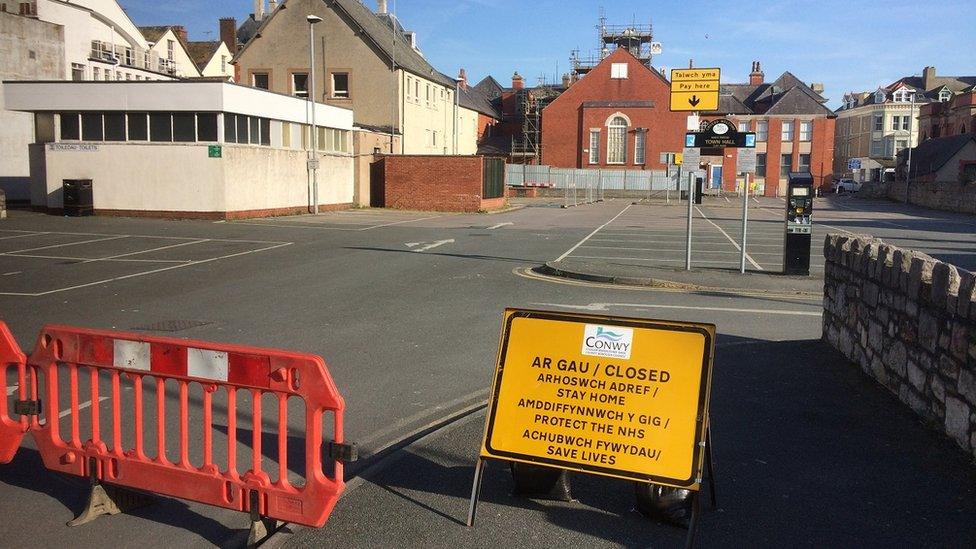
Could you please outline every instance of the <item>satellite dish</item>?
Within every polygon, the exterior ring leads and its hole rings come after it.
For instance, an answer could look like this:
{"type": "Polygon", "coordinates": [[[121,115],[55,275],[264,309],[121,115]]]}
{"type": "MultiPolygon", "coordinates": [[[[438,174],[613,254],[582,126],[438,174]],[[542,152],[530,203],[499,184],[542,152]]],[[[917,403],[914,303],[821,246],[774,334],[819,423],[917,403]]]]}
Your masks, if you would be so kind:
{"type": "Polygon", "coordinates": [[[650,47],[651,49],[651,54],[654,55],[659,55],[661,54],[663,50],[662,45],[660,42],[652,42],[650,47]]]}

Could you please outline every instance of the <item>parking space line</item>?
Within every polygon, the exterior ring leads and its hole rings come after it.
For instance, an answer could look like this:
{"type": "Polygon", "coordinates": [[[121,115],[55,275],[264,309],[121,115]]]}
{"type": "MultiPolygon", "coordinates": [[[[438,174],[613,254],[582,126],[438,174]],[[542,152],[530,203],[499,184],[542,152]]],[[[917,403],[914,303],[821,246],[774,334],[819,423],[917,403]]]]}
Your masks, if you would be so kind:
{"type": "Polygon", "coordinates": [[[69,243],[51,245],[6,252],[2,255],[10,255],[25,252],[37,251],[56,248],[92,243],[128,238],[130,235],[117,235],[115,236],[109,237],[69,243]]]}
{"type": "Polygon", "coordinates": [[[563,254],[556,259],[557,262],[563,260],[593,236],[618,218],[630,208],[633,204],[629,204],[608,221],[596,229],[563,254]]]}
{"type": "Polygon", "coordinates": [[[0,240],[7,240],[11,239],[31,237],[49,234],[52,234],[48,232],[37,232],[31,233],[14,235],[8,236],[0,237],[0,240]]]}
{"type": "MultiPolygon", "coordinates": [[[[108,261],[126,257],[159,251],[169,249],[208,242],[211,240],[207,239],[198,239],[192,241],[154,248],[146,250],[138,251],[101,258],[94,258],[83,261],[83,263],[86,263],[102,261],[108,261]]],[[[151,260],[141,260],[144,261],[153,261],[151,260]]]]}
{"type": "Polygon", "coordinates": [[[411,219],[394,222],[371,226],[364,229],[358,229],[364,231],[379,228],[421,221],[439,218],[445,216],[439,215],[435,215],[437,216],[432,216],[415,219],[411,219]]]}
{"type": "MultiPolygon", "coordinates": [[[[696,209],[700,216],[711,224],[725,236],[737,251],[742,252],[741,246],[718,225],[710,219],[702,212],[700,208],[696,207],[696,209]]],[[[762,266],[755,261],[748,253],[745,253],[745,258],[755,267],[760,270],[765,270],[762,266]]]]}
{"type": "Polygon", "coordinates": [[[264,252],[284,247],[293,245],[293,242],[283,242],[271,246],[199,260],[179,264],[105,279],[37,293],[7,292],[0,292],[0,295],[13,296],[38,297],[83,288],[150,275],[177,269],[209,263],[241,256],[264,252]]]}
{"type": "Polygon", "coordinates": [[[63,256],[57,256],[34,254],[22,254],[0,253],[0,256],[17,257],[35,259],[44,259],[70,261],[75,261],[79,263],[86,263],[94,261],[119,262],[120,263],[126,262],[137,263],[187,263],[193,260],[159,260],[137,259],[113,259],[107,258],[95,260],[90,258],[63,256]]]}
{"type": "Polygon", "coordinates": [[[677,305],[622,303],[594,303],[587,305],[575,305],[552,303],[533,303],[532,306],[558,307],[568,309],[584,310],[594,312],[606,312],[612,307],[623,308],[688,310],[759,314],[787,315],[796,316],[822,316],[822,311],[810,311],[767,309],[757,309],[697,306],[677,305]]]}

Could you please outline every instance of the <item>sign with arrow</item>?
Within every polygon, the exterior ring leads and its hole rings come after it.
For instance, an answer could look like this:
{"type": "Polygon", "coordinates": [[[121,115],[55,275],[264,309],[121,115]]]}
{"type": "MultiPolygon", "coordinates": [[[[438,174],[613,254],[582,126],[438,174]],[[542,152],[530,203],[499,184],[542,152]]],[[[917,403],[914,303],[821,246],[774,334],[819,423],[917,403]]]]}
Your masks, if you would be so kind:
{"type": "Polygon", "coordinates": [[[671,84],[670,111],[713,111],[718,110],[720,82],[720,68],[696,68],[694,69],[672,69],[671,74],[671,84]]]}

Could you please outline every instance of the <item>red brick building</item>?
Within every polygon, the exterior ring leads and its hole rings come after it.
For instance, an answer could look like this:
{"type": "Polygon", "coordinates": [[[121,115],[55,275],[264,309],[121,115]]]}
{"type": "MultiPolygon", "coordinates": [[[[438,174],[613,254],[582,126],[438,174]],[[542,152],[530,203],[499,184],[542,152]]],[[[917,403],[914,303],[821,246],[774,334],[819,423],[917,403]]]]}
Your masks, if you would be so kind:
{"type": "MultiPolygon", "coordinates": [[[[672,113],[669,109],[670,84],[664,76],[643,64],[625,48],[618,48],[581,79],[574,83],[542,111],[542,163],[557,167],[665,170],[659,155],[663,152],[682,152],[688,113],[672,113]]],[[[790,171],[809,171],[818,187],[832,179],[835,114],[827,108],[817,86],[807,85],[787,71],[772,83],[766,83],[760,64],[755,62],[749,84],[722,84],[719,111],[701,114],[706,119],[729,117],[741,130],[757,132],[757,171],[754,180],[767,196],[781,195],[785,191],[786,177],[790,171]]],[[[709,187],[735,190],[737,175],[734,150],[706,149],[702,151],[702,166],[709,187]]]]}
{"type": "Polygon", "coordinates": [[[669,107],[670,84],[661,74],[644,65],[626,49],[619,48],[547,106],[542,113],[542,164],[558,167],[623,169],[666,169],[660,162],[660,152],[680,152],[686,131],[687,114],[670,112],[669,107]]]}

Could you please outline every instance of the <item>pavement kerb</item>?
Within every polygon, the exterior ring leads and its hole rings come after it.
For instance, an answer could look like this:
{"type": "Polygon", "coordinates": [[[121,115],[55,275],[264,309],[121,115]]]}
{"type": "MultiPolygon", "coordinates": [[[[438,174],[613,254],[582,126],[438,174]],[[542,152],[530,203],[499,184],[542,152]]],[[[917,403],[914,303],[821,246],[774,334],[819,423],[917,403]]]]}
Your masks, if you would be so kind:
{"type": "Polygon", "coordinates": [[[507,213],[520,210],[525,208],[528,204],[513,204],[501,209],[487,211],[489,210],[478,212],[487,215],[495,215],[500,214],[507,213]]]}
{"type": "Polygon", "coordinates": [[[766,288],[735,288],[700,285],[661,278],[645,277],[621,276],[595,273],[569,269],[555,264],[557,262],[549,262],[532,270],[543,275],[595,283],[628,286],[682,290],[720,294],[778,294],[801,295],[816,295],[810,292],[799,290],[780,292],[766,288]]]}
{"type": "MultiPolygon", "coordinates": [[[[364,477],[372,476],[395,464],[403,456],[402,451],[421,445],[433,437],[441,436],[463,425],[474,418],[487,407],[487,394],[476,402],[465,407],[450,415],[431,422],[415,429],[403,437],[380,449],[364,460],[359,462],[365,465],[350,472],[351,478],[345,483],[345,487],[339,501],[364,484],[364,477]]],[[[265,549],[277,549],[283,547],[293,535],[309,527],[288,523],[281,523],[275,532],[257,546],[265,549]]],[[[329,527],[327,522],[323,528],[329,527]]]]}

